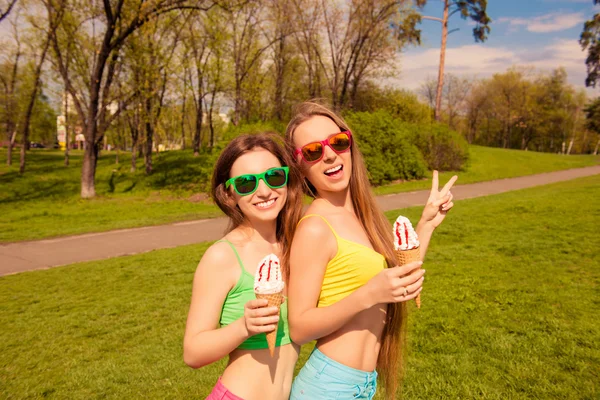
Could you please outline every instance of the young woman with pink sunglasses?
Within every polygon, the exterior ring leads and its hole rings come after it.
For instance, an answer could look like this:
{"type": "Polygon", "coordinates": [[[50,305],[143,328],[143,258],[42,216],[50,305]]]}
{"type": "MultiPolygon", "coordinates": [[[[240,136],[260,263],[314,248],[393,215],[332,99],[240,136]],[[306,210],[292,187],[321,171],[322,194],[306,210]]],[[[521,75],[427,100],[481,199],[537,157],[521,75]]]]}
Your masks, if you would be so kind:
{"type": "MultiPolygon", "coordinates": [[[[379,209],[370,188],[367,171],[354,137],[343,119],[323,105],[307,101],[297,107],[286,131],[286,138],[305,178],[306,192],[315,198],[297,227],[287,226],[287,230],[295,231],[289,258],[289,321],[292,340],[301,345],[317,339],[315,350],[293,383],[290,399],[373,399],[379,377],[388,399],[395,399],[402,362],[402,345],[405,339],[406,303],[421,292],[425,272],[421,267],[422,262],[415,262],[396,268],[395,258],[391,226],[379,209]]],[[[434,172],[432,192],[416,230],[420,238],[421,256],[425,255],[432,233],[453,206],[450,189],[457,177],[452,178],[442,190],[438,191],[437,172],[434,172]]]]}

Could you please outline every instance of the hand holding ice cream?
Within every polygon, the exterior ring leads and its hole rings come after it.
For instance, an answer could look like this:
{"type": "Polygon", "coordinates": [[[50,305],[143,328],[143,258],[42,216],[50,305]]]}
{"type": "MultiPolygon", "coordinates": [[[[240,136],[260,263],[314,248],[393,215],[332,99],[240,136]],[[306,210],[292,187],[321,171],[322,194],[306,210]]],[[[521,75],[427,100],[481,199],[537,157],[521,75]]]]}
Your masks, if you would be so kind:
{"type": "MultiPolygon", "coordinates": [[[[257,299],[266,299],[268,302],[268,307],[277,307],[278,311],[277,315],[279,315],[279,308],[284,299],[283,292],[285,285],[282,276],[279,258],[274,254],[270,254],[259,262],[255,275],[254,291],[257,299]]],[[[267,342],[271,356],[273,356],[277,334],[277,328],[273,331],[266,333],[267,342]]]]}
{"type": "MultiPolygon", "coordinates": [[[[413,228],[409,219],[403,216],[399,216],[394,224],[394,247],[396,251],[397,265],[402,266],[414,261],[420,261],[420,253],[418,236],[413,228]]],[[[420,294],[414,299],[419,309],[421,304],[420,294]]]]}

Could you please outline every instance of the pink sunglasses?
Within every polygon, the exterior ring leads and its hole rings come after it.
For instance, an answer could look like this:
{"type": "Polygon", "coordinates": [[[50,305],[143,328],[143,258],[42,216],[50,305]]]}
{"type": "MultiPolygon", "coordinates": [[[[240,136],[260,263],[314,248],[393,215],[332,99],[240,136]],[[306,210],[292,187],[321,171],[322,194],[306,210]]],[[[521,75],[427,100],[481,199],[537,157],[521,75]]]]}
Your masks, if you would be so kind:
{"type": "Polygon", "coordinates": [[[349,150],[352,142],[352,133],[348,130],[330,136],[325,140],[308,143],[302,147],[295,150],[294,156],[301,154],[306,163],[315,163],[323,158],[325,146],[329,146],[333,151],[339,154],[349,150]]]}

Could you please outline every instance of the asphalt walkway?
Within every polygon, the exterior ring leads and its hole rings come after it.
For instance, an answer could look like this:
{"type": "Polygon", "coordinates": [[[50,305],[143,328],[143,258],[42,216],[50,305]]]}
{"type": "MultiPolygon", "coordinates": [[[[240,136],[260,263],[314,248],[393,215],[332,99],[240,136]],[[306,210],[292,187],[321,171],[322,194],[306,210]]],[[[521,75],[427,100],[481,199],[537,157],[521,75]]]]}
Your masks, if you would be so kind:
{"type": "MultiPolygon", "coordinates": [[[[0,276],[26,271],[43,269],[85,261],[98,260],[146,252],[157,249],[170,248],[184,245],[216,240],[222,237],[227,224],[226,218],[211,219],[191,221],[165,225],[128,229],[35,241],[21,242],[0,245],[0,276]]],[[[600,174],[600,166],[595,166],[479,183],[455,186],[452,190],[454,201],[489,195],[588,176],[600,174]]],[[[384,211],[422,205],[425,204],[429,191],[418,191],[381,196],[376,199],[384,211]]]]}

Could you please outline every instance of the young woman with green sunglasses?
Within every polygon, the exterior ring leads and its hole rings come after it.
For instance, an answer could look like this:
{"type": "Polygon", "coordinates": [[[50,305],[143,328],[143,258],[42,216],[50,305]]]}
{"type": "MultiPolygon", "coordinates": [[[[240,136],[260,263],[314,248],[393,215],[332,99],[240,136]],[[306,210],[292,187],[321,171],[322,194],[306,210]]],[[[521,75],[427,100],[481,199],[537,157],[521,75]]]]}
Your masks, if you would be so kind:
{"type": "Polygon", "coordinates": [[[291,342],[287,321],[287,301],[281,305],[279,317],[276,307],[267,307],[267,300],[257,300],[254,293],[254,275],[258,262],[271,252],[283,259],[291,241],[291,233],[286,236],[284,226],[296,224],[301,214],[303,200],[301,177],[287,150],[280,143],[281,139],[274,134],[238,136],[224,149],[215,165],[212,182],[212,196],[215,202],[229,218],[230,226],[225,236],[210,247],[202,257],[195,274],[190,307],[184,340],[184,361],[193,368],[199,368],[228,356],[230,361],[207,399],[250,400],[288,400],[294,369],[300,348],[291,342]],[[277,330],[276,346],[273,358],[269,353],[265,333],[277,330]]]}

